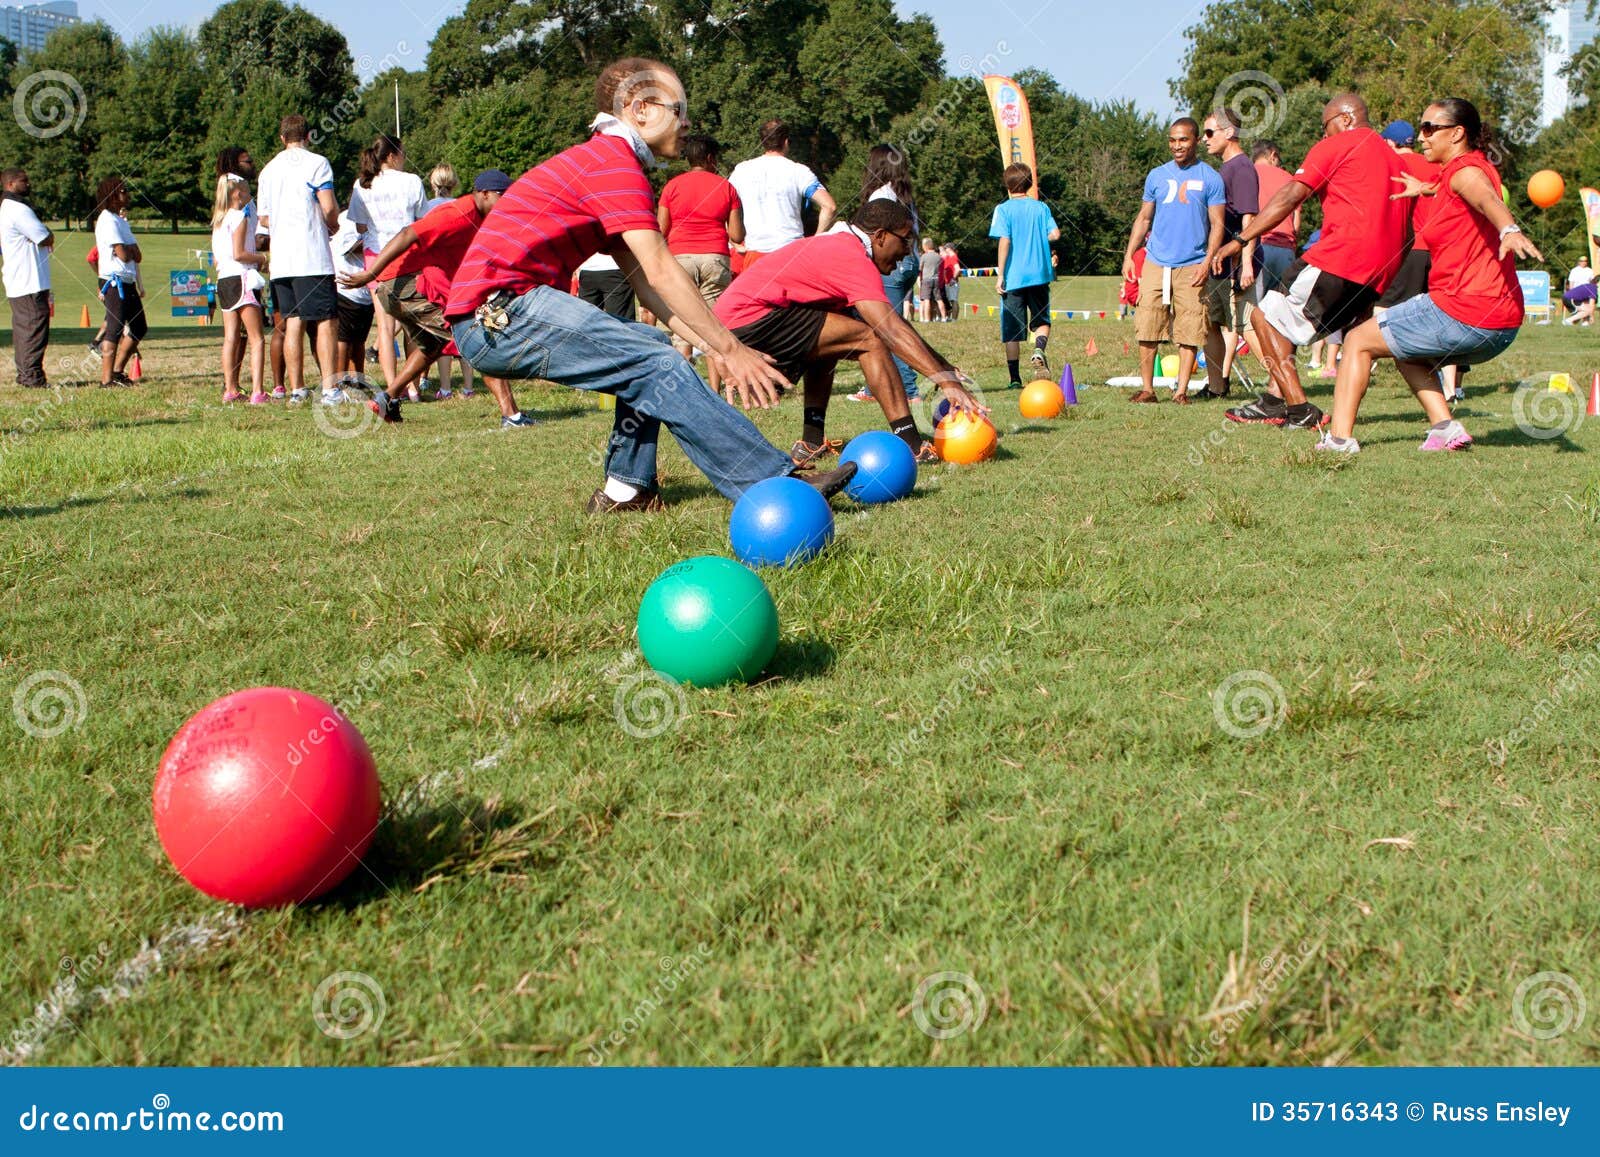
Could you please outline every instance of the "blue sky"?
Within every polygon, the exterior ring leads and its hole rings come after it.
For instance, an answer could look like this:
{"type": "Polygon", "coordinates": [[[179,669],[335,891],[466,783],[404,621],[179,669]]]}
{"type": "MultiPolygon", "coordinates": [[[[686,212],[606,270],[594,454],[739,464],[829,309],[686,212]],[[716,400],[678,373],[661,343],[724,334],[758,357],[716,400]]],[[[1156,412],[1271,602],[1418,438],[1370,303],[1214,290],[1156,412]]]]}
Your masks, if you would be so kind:
{"type": "MultiPolygon", "coordinates": [[[[1160,115],[1173,111],[1166,85],[1183,53],[1183,30],[1197,19],[1208,0],[1140,0],[1126,9],[1115,3],[1044,0],[896,0],[901,13],[923,12],[933,17],[945,45],[947,69],[958,73],[989,59],[1000,73],[1036,66],[1052,73],[1065,89],[1093,99],[1131,99],[1160,115]]],[[[463,10],[464,0],[301,0],[303,6],[344,30],[359,69],[370,76],[387,60],[412,69],[421,68],[428,44],[441,21],[463,10]]],[[[102,19],[129,41],[157,23],[197,26],[218,5],[180,0],[78,0],[82,16],[102,19]]]]}

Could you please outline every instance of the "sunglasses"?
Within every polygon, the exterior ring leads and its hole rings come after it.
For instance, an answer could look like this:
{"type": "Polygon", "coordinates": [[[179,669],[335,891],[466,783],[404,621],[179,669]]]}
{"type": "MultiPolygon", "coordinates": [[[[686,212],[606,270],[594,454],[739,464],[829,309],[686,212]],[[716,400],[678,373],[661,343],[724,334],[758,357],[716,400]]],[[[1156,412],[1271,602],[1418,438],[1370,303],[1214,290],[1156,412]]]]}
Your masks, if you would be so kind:
{"type": "Polygon", "coordinates": [[[642,98],[641,103],[654,105],[670,111],[677,119],[682,120],[686,115],[687,107],[685,102],[665,102],[648,98],[642,98]]]}
{"type": "Polygon", "coordinates": [[[1458,126],[1453,123],[1436,123],[1424,121],[1418,125],[1418,131],[1421,136],[1430,136],[1437,131],[1458,126]]]}
{"type": "Polygon", "coordinates": [[[1221,133],[1221,130],[1217,129],[1208,129],[1210,128],[1203,130],[1203,136],[1208,140],[1221,133]]]}

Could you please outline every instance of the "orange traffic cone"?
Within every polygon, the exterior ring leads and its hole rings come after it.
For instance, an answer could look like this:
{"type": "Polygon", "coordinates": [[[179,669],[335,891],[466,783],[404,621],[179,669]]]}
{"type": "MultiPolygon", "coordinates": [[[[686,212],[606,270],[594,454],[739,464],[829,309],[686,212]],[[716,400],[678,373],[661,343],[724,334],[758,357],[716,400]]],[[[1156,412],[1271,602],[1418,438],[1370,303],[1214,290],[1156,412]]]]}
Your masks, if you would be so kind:
{"type": "Polygon", "coordinates": [[[1586,410],[1587,416],[1600,416],[1600,373],[1596,373],[1593,378],[1590,394],[1586,410]]]}
{"type": "Polygon", "coordinates": [[[1123,355],[1126,356],[1129,354],[1130,350],[1129,344],[1125,339],[1122,344],[1123,344],[1123,355]]]}
{"type": "Polygon", "coordinates": [[[142,379],[142,365],[139,357],[136,353],[132,360],[129,376],[132,381],[137,382],[142,379]]]}
{"type": "Polygon", "coordinates": [[[91,328],[90,312],[86,303],[81,309],[80,328],[87,329],[91,328]]]}
{"type": "Polygon", "coordinates": [[[1091,338],[1087,341],[1086,348],[1086,356],[1091,357],[1098,356],[1098,351],[1095,339],[1091,338]]]}

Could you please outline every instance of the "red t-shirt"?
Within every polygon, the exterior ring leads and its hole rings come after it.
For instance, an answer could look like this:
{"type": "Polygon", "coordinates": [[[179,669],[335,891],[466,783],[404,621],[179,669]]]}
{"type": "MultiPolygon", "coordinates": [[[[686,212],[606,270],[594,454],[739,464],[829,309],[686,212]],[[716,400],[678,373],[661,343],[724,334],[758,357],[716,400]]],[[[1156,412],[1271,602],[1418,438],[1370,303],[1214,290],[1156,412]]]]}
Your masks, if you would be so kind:
{"type": "Polygon", "coordinates": [[[726,223],[732,211],[741,207],[739,196],[730,182],[716,173],[700,170],[693,170],[668,180],[662,191],[659,205],[668,211],[667,245],[673,254],[706,254],[729,255],[729,244],[726,223]]]}
{"type": "Polygon", "coordinates": [[[578,265],[605,247],[609,239],[629,230],[659,230],[650,183],[628,140],[598,133],[585,142],[569,148],[522,175],[499,199],[493,212],[487,216],[457,270],[446,310],[447,318],[456,319],[472,314],[493,292],[504,289],[519,295],[538,285],[565,289],[578,265]]]}
{"type": "Polygon", "coordinates": [[[1428,294],[1444,313],[1465,324],[1492,330],[1519,327],[1524,317],[1524,301],[1517,277],[1514,255],[1499,259],[1500,240],[1495,226],[1449,187],[1451,179],[1464,168],[1477,168],[1488,177],[1498,197],[1502,188],[1497,170],[1480,151],[1471,151],[1444,166],[1440,176],[1440,187],[1424,231],[1432,256],[1428,294]]]}
{"type": "Polygon", "coordinates": [[[757,321],[773,310],[795,305],[807,305],[838,311],[862,301],[887,302],[880,271],[866,252],[860,236],[847,230],[799,239],[769,253],[733,281],[714,306],[716,315],[729,330],[757,321]]]}
{"type": "MultiPolygon", "coordinates": [[[[1259,203],[1263,210],[1273,197],[1295,178],[1287,171],[1278,166],[1257,161],[1255,165],[1258,177],[1259,203]]],[[[1259,238],[1262,243],[1293,250],[1298,246],[1294,222],[1296,215],[1292,213],[1270,231],[1259,238]]]]}
{"type": "Polygon", "coordinates": [[[429,267],[435,267],[444,273],[447,279],[453,277],[484,219],[484,215],[479,213],[473,195],[467,194],[437,207],[410,225],[417,237],[415,244],[381,272],[374,281],[388,281],[405,274],[417,274],[429,267]]]}
{"type": "MultiPolygon", "coordinates": [[[[1436,198],[1427,195],[1409,199],[1415,236],[1413,246],[1414,251],[1427,252],[1428,247],[1422,235],[1423,228],[1432,215],[1436,198]]],[[[1418,153],[1397,153],[1405,171],[1425,183],[1432,184],[1439,180],[1441,170],[1439,166],[1427,160],[1418,153]]]]}
{"type": "Polygon", "coordinates": [[[1391,179],[1402,171],[1400,159],[1385,139],[1368,126],[1348,130],[1321,140],[1310,151],[1294,177],[1320,197],[1323,209],[1322,237],[1306,254],[1308,262],[1324,272],[1381,290],[1387,288],[1401,260],[1408,209],[1404,201],[1390,199],[1399,186],[1391,179]]]}
{"type": "Polygon", "coordinates": [[[942,258],[939,281],[941,285],[947,285],[956,281],[959,276],[959,258],[953,255],[947,255],[942,258]]]}

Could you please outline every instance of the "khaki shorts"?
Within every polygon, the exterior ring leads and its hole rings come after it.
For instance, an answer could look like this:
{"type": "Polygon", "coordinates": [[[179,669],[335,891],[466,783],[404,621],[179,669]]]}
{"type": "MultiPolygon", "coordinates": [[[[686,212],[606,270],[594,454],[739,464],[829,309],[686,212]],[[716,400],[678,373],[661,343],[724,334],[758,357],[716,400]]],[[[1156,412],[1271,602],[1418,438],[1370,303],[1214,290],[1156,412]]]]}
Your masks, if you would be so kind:
{"type": "Polygon", "coordinates": [[[410,343],[431,358],[438,357],[452,337],[450,328],[439,306],[420,292],[415,275],[403,274],[390,280],[373,284],[373,294],[401,327],[410,343]]]}
{"type": "Polygon", "coordinates": [[[675,258],[694,283],[708,306],[712,306],[731,283],[732,275],[729,256],[720,254],[683,254],[675,258]]]}
{"type": "Polygon", "coordinates": [[[1192,284],[1196,274],[1203,268],[1203,263],[1170,270],[1170,278],[1164,278],[1168,269],[1147,259],[1139,283],[1139,302],[1136,312],[1136,339],[1141,342],[1173,341],[1177,344],[1197,347],[1206,344],[1207,317],[1202,288],[1192,284]],[[1164,280],[1170,284],[1170,296],[1164,296],[1164,280]]]}

